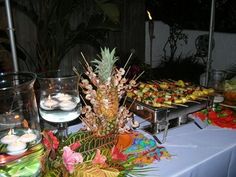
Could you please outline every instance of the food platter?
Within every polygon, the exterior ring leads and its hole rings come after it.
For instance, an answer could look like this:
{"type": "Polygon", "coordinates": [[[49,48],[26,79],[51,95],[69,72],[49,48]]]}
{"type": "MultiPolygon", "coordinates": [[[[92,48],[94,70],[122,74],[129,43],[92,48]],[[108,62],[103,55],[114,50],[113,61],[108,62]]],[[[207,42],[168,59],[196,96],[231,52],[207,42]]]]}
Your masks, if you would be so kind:
{"type": "Polygon", "coordinates": [[[151,127],[149,127],[149,132],[154,134],[161,130],[167,131],[169,125],[169,121],[176,118],[180,120],[184,117],[187,117],[188,114],[204,109],[211,105],[213,101],[213,94],[212,90],[207,90],[207,88],[196,86],[191,85],[191,84],[178,81],[170,81],[166,84],[166,81],[163,85],[171,85],[169,88],[165,87],[164,89],[160,88],[157,84],[163,84],[163,82],[157,81],[159,82],[147,83],[142,83],[133,91],[128,93],[128,97],[126,103],[127,107],[129,107],[132,112],[137,115],[151,123],[151,127]],[[163,96],[162,101],[164,101],[159,104],[155,104],[155,101],[160,101],[160,92],[163,96]],[[181,83],[181,86],[174,86],[173,82],[181,83]],[[174,93],[178,101],[177,103],[173,97],[172,97],[174,93]],[[180,94],[176,96],[176,92],[178,89],[182,91],[177,94],[180,94]],[[149,96],[147,100],[146,98],[145,100],[145,94],[149,96]],[[136,95],[140,95],[144,96],[144,97],[136,97],[136,95]],[[147,89],[144,85],[150,87],[147,89]],[[163,98],[169,98],[167,101],[163,98]],[[143,92],[144,89],[143,95],[140,91],[143,92]],[[153,100],[150,102],[148,101],[153,100]],[[152,93],[152,95],[149,94],[152,93]],[[166,95],[163,94],[166,93],[166,95]],[[182,102],[179,101],[182,100],[182,102]]]}

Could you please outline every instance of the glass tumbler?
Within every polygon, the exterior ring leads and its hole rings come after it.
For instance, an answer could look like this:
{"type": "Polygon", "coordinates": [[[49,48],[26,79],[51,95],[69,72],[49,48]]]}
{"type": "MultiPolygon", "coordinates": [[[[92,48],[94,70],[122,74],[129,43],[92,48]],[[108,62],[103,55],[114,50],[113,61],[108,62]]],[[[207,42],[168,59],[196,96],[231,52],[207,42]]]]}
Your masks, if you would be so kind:
{"type": "Polygon", "coordinates": [[[3,174],[3,176],[14,176],[16,172],[24,176],[33,176],[39,172],[40,166],[39,159],[43,151],[42,145],[40,143],[41,139],[41,135],[38,112],[36,100],[34,90],[34,83],[36,79],[36,75],[33,73],[24,72],[20,73],[4,73],[0,74],[0,174],[3,174]]]}
{"type": "Polygon", "coordinates": [[[212,70],[214,71],[210,72],[209,85],[209,87],[211,87],[215,89],[216,91],[217,92],[222,93],[224,89],[224,84],[226,76],[226,75],[225,71],[219,70],[212,70]]]}

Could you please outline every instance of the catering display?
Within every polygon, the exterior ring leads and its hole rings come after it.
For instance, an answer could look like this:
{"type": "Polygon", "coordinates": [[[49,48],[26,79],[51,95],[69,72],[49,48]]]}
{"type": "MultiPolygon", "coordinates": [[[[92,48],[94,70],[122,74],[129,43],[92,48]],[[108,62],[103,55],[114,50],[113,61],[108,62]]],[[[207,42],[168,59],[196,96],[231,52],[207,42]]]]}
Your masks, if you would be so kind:
{"type": "MultiPolygon", "coordinates": [[[[84,105],[81,112],[80,118],[83,124],[83,128],[77,132],[70,135],[64,141],[59,141],[52,131],[43,131],[43,142],[46,151],[42,159],[42,176],[79,176],[84,177],[88,176],[92,177],[97,176],[101,177],[112,176],[127,176],[128,174],[135,175],[140,174],[145,175],[146,168],[140,169],[135,169],[135,167],[145,165],[151,163],[155,160],[159,160],[164,157],[169,158],[169,154],[164,147],[159,147],[153,137],[144,135],[144,132],[134,132],[131,126],[137,126],[138,122],[134,121],[131,113],[125,104],[125,100],[120,102],[126,91],[136,86],[136,81],[139,76],[129,81],[125,77],[125,71],[126,65],[122,68],[116,68],[114,64],[117,60],[115,53],[115,48],[111,51],[106,48],[101,50],[101,54],[98,58],[91,62],[95,64],[95,71],[84,58],[86,72],[81,78],[79,84],[84,95],[81,99],[84,105]]],[[[75,67],[74,69],[75,73],[78,73],[75,67]]]]}
{"type": "Polygon", "coordinates": [[[151,122],[152,124],[151,130],[153,133],[157,133],[159,129],[165,129],[165,132],[167,132],[169,120],[185,116],[190,113],[206,108],[211,104],[212,100],[213,89],[196,86],[188,82],[185,82],[181,80],[177,81],[169,80],[163,81],[154,81],[147,83],[140,83],[138,87],[132,89],[127,92],[128,99],[127,105],[131,107],[131,111],[143,118],[151,122]]]}

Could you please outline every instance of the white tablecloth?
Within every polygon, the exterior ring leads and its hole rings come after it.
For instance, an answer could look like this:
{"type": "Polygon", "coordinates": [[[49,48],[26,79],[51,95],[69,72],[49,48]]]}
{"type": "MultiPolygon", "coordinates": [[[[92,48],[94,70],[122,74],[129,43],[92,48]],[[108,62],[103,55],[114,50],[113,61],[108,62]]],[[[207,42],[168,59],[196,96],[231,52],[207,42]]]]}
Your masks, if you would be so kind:
{"type": "MultiPolygon", "coordinates": [[[[148,172],[147,177],[153,177],[157,176],[164,177],[236,177],[236,131],[209,126],[204,129],[199,129],[194,123],[190,123],[185,125],[175,128],[169,130],[168,132],[167,141],[163,145],[173,156],[170,160],[164,159],[158,162],[153,163],[150,167],[152,167],[156,170],[148,172]]],[[[70,128],[70,131],[74,131],[80,127],[75,126],[70,128]]],[[[162,135],[158,134],[157,136],[161,139],[162,135]]],[[[139,118],[136,119],[140,120],[139,118]]]]}
{"type": "Polygon", "coordinates": [[[162,160],[151,165],[152,166],[158,168],[157,172],[148,174],[148,176],[152,177],[157,175],[161,177],[236,177],[236,131],[209,126],[204,129],[200,129],[193,123],[191,123],[186,125],[169,130],[166,143],[163,144],[172,155],[174,155],[172,159],[168,160],[162,160]]]}

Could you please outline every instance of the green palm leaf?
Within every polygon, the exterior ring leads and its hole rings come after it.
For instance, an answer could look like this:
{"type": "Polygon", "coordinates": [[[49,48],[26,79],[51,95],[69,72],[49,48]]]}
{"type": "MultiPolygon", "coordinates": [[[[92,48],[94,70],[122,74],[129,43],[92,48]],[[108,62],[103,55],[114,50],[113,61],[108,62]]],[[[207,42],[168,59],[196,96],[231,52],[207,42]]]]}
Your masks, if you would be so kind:
{"type": "Polygon", "coordinates": [[[119,175],[119,171],[115,169],[111,168],[107,168],[103,169],[98,166],[88,165],[82,164],[84,165],[78,165],[73,174],[73,177],[117,177],[119,175]]]}
{"type": "Polygon", "coordinates": [[[64,143],[61,144],[60,149],[61,149],[60,153],[62,153],[62,150],[64,146],[68,146],[78,141],[79,141],[81,145],[76,151],[81,153],[84,159],[84,162],[90,161],[94,158],[96,154],[96,150],[99,149],[101,150],[101,154],[106,156],[110,154],[110,150],[114,145],[116,141],[116,135],[110,135],[102,137],[98,137],[93,134],[92,132],[84,131],[80,131],[78,132],[70,135],[64,143]]]}

